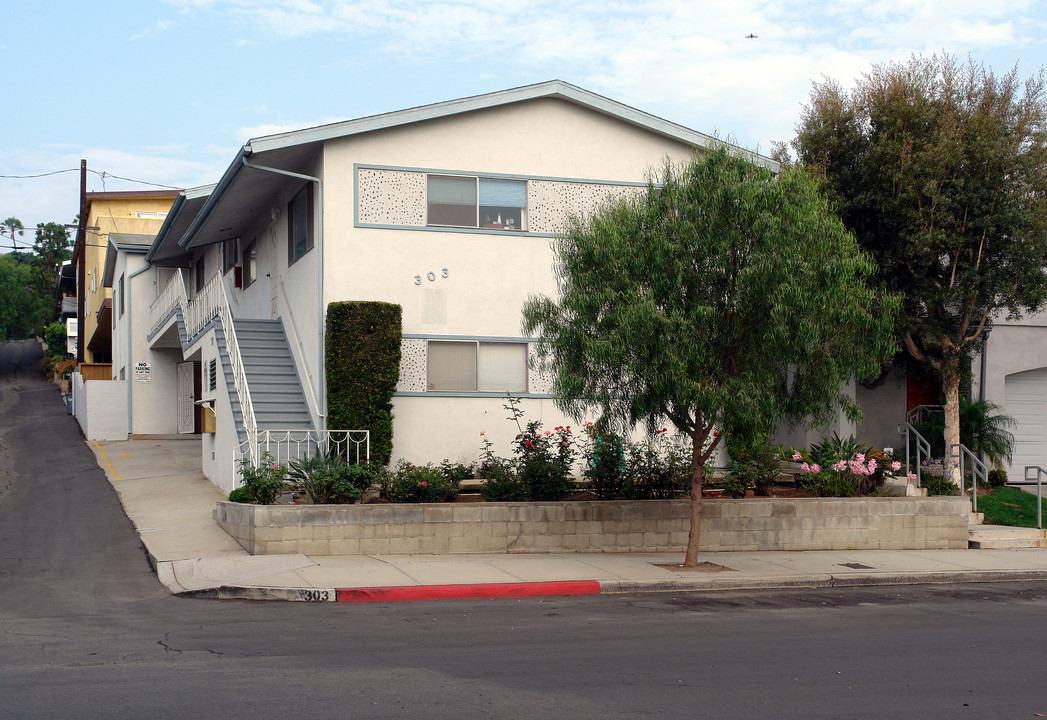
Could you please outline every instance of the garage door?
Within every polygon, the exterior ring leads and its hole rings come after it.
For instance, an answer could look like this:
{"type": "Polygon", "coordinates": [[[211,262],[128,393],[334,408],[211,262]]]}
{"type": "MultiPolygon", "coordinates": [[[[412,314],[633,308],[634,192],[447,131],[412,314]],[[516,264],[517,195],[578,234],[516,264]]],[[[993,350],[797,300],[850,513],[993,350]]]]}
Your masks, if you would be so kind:
{"type": "Polygon", "coordinates": [[[1015,419],[1017,425],[1011,429],[1015,437],[1015,449],[1011,467],[1008,471],[1009,478],[1017,480],[1021,478],[1026,465],[1036,465],[1047,468],[1047,367],[1010,375],[1005,378],[1005,389],[1004,412],[1015,419]]]}

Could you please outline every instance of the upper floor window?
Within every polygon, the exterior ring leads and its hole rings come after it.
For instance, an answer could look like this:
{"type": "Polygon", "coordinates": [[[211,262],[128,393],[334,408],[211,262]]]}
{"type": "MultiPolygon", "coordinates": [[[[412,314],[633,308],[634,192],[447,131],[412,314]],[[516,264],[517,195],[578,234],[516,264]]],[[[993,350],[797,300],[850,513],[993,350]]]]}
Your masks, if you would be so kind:
{"type": "Polygon", "coordinates": [[[312,215],[313,197],[312,183],[305,186],[288,204],[288,265],[293,264],[314,246],[312,215]]]}
{"type": "Polygon", "coordinates": [[[527,181],[483,177],[448,175],[427,175],[427,225],[480,228],[504,230],[527,230],[527,181]]]}
{"type": "Polygon", "coordinates": [[[117,300],[118,308],[118,316],[122,317],[124,313],[125,299],[125,286],[124,275],[120,275],[118,282],[117,300]]]}

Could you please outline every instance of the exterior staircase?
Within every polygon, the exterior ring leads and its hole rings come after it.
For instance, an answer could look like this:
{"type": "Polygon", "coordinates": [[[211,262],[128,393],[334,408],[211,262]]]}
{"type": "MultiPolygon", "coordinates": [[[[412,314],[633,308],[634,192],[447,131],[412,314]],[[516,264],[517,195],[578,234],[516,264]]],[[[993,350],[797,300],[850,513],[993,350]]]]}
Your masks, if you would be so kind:
{"type": "MultiPolygon", "coordinates": [[[[258,430],[276,429],[285,430],[314,430],[312,418],[281,321],[236,318],[233,322],[258,430]]],[[[216,331],[218,348],[226,378],[231,405],[240,443],[247,439],[242,410],[231,377],[224,333],[218,324],[216,331]]]]}

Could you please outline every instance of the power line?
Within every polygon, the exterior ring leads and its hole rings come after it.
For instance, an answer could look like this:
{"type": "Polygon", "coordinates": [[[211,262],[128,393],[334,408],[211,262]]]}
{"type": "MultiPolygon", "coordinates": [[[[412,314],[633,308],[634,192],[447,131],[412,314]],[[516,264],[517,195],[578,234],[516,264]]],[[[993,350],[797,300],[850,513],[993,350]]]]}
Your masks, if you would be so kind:
{"type": "MultiPolygon", "coordinates": [[[[113,174],[106,171],[99,171],[89,168],[88,171],[102,178],[104,188],[104,179],[108,177],[134,183],[167,189],[180,190],[180,187],[129,178],[113,174]]],[[[42,173],[26,175],[0,175],[0,179],[34,179],[46,177],[69,172],[77,172],[80,168],[71,168],[42,173]]]]}
{"type": "Polygon", "coordinates": [[[44,173],[29,175],[0,175],[0,179],[31,179],[45,177],[68,172],[77,172],[79,168],[70,168],[72,169],[59,170],[44,173]]]}

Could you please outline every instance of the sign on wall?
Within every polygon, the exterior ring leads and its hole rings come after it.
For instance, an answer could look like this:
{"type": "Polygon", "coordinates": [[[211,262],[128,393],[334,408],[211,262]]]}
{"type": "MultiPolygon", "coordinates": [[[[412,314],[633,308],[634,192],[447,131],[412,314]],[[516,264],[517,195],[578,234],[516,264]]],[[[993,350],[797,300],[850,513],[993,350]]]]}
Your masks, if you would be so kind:
{"type": "Polygon", "coordinates": [[[149,362],[139,362],[135,365],[134,372],[134,376],[135,382],[146,383],[151,382],[151,367],[149,362]]]}

